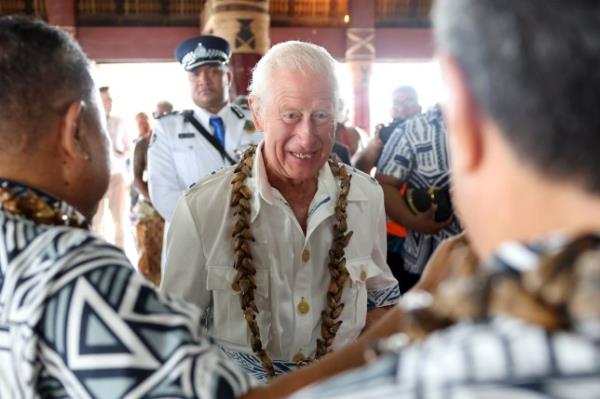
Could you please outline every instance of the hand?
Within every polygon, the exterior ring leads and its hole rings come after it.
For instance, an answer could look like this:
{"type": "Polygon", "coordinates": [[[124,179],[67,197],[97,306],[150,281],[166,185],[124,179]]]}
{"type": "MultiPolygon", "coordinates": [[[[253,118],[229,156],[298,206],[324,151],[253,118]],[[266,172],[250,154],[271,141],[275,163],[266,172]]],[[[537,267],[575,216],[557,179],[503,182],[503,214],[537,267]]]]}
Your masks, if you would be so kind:
{"type": "Polygon", "coordinates": [[[449,274],[453,265],[457,264],[457,262],[464,262],[467,255],[472,254],[465,232],[449,238],[441,242],[437,247],[428,261],[418,282],[411,290],[423,290],[431,292],[437,287],[440,282],[446,278],[449,274]]]}
{"type": "Polygon", "coordinates": [[[446,227],[452,223],[453,219],[453,214],[447,220],[440,222],[435,222],[435,214],[437,210],[438,206],[434,203],[429,210],[421,213],[414,214],[413,218],[410,224],[407,225],[408,228],[416,232],[423,234],[435,234],[446,227]]]}

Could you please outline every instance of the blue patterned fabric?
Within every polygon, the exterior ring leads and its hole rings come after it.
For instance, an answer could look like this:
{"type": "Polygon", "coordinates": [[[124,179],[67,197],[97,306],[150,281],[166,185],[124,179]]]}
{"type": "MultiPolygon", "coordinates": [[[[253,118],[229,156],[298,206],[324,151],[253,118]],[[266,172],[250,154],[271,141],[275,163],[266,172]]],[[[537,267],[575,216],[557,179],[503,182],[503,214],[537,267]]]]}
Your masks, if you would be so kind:
{"type": "Polygon", "coordinates": [[[399,300],[401,295],[399,285],[394,286],[383,289],[375,289],[367,291],[368,299],[367,305],[368,309],[379,307],[390,306],[396,304],[399,300]]]}
{"type": "MultiPolygon", "coordinates": [[[[41,225],[0,210],[0,398],[59,397],[88,398],[131,398],[154,397],[185,398],[236,398],[249,389],[252,381],[239,367],[225,358],[200,332],[200,312],[191,305],[171,300],[159,294],[137,274],[122,251],[94,236],[85,229],[41,225]]],[[[24,191],[26,187],[0,180],[1,184],[16,193],[24,191]]],[[[69,209],[67,205],[45,195],[47,202],[69,209]]]]}
{"type": "MultiPolygon", "coordinates": [[[[449,328],[433,333],[424,341],[390,351],[373,364],[349,372],[299,392],[292,399],[355,399],[388,398],[418,399],[507,398],[534,399],[596,399],[600,397],[600,327],[597,320],[588,320],[593,326],[575,326],[573,330],[549,332],[542,328],[513,318],[498,317],[478,322],[461,322],[449,328]]],[[[506,273],[512,275],[535,268],[544,255],[559,250],[566,241],[556,236],[530,246],[514,243],[505,244],[485,266],[497,273],[506,273]]]]}
{"type": "MultiPolygon", "coordinates": [[[[264,369],[260,360],[257,356],[245,352],[233,351],[219,345],[219,347],[226,356],[234,361],[246,372],[254,377],[258,382],[265,384],[268,382],[268,376],[264,369]]],[[[299,367],[296,363],[272,359],[275,375],[278,375],[288,373],[299,367]]]]}
{"type": "MultiPolygon", "coordinates": [[[[434,186],[446,189],[449,185],[449,164],[448,159],[446,130],[440,106],[438,105],[424,113],[412,118],[397,126],[384,148],[377,166],[379,173],[392,176],[402,182],[406,182],[410,188],[428,188],[434,186]]],[[[455,220],[452,224],[433,235],[425,235],[409,230],[404,245],[404,269],[414,274],[420,274],[432,253],[441,241],[460,232],[460,227],[455,220]]]]}

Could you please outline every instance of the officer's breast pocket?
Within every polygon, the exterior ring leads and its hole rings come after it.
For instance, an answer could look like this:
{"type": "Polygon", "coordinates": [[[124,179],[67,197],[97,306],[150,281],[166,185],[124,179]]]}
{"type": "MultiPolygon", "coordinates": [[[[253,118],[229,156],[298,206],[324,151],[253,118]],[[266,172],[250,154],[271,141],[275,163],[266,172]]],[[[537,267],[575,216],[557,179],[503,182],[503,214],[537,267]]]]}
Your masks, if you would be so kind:
{"type": "Polygon", "coordinates": [[[188,187],[197,182],[201,175],[201,171],[199,169],[199,164],[193,147],[190,148],[175,150],[173,154],[176,172],[180,180],[188,187]]]}

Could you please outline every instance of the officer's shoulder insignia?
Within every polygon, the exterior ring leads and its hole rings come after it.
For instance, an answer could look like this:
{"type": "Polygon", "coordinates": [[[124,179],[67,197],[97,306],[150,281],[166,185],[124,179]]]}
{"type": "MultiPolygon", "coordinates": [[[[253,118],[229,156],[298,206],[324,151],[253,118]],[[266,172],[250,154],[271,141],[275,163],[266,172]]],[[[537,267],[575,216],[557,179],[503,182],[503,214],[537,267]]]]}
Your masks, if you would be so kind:
{"type": "Polygon", "coordinates": [[[372,176],[354,167],[347,165],[343,165],[350,174],[355,175],[360,178],[363,178],[373,184],[378,185],[379,185],[379,182],[372,176]]]}
{"type": "Polygon", "coordinates": [[[157,120],[163,118],[167,116],[177,115],[180,113],[177,111],[173,111],[169,112],[163,112],[162,114],[155,116],[155,120],[156,118],[157,120]]]}
{"type": "Polygon", "coordinates": [[[256,132],[256,128],[252,120],[247,119],[245,122],[244,127],[243,126],[244,131],[248,133],[252,133],[256,132]]]}
{"type": "Polygon", "coordinates": [[[244,119],[245,117],[244,112],[237,106],[232,104],[230,108],[235,115],[240,119],[244,119]]]}

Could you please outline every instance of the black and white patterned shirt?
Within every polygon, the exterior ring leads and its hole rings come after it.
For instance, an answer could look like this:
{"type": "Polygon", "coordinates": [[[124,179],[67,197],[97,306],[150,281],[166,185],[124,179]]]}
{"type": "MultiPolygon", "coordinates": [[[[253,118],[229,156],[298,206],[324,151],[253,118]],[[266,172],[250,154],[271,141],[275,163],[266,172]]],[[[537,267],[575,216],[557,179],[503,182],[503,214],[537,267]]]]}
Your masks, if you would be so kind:
{"type": "MultiPolygon", "coordinates": [[[[382,174],[391,176],[407,184],[409,188],[418,189],[434,187],[449,188],[449,163],[447,145],[446,129],[440,105],[436,105],[425,113],[413,117],[398,125],[385,145],[377,166],[378,171],[382,174]]],[[[409,229],[404,244],[404,269],[413,274],[421,274],[429,258],[439,243],[445,239],[459,233],[461,229],[455,220],[449,225],[435,234],[422,234],[409,229]]]]}
{"type": "MultiPolygon", "coordinates": [[[[385,398],[422,399],[504,398],[534,399],[553,398],[600,399],[600,320],[589,320],[593,325],[577,331],[559,331],[551,334],[541,327],[508,317],[496,317],[489,320],[477,322],[463,322],[432,334],[425,341],[390,352],[371,365],[350,372],[299,392],[293,399],[344,398],[348,399],[385,398]]],[[[541,254],[555,251],[565,243],[561,237],[554,236],[530,247],[514,243],[505,244],[486,266],[498,273],[518,273],[536,267],[541,254]]]]}
{"type": "MultiPolygon", "coordinates": [[[[252,382],[237,366],[223,357],[200,331],[200,313],[194,306],[172,300],[158,293],[135,271],[122,251],[100,239],[84,229],[42,225],[0,210],[0,398],[66,397],[87,398],[195,397],[208,398],[235,398],[248,391],[252,382]]],[[[0,185],[18,196],[30,188],[0,179],[0,185]]],[[[71,212],[69,205],[36,191],[53,208],[71,212]]]]}

